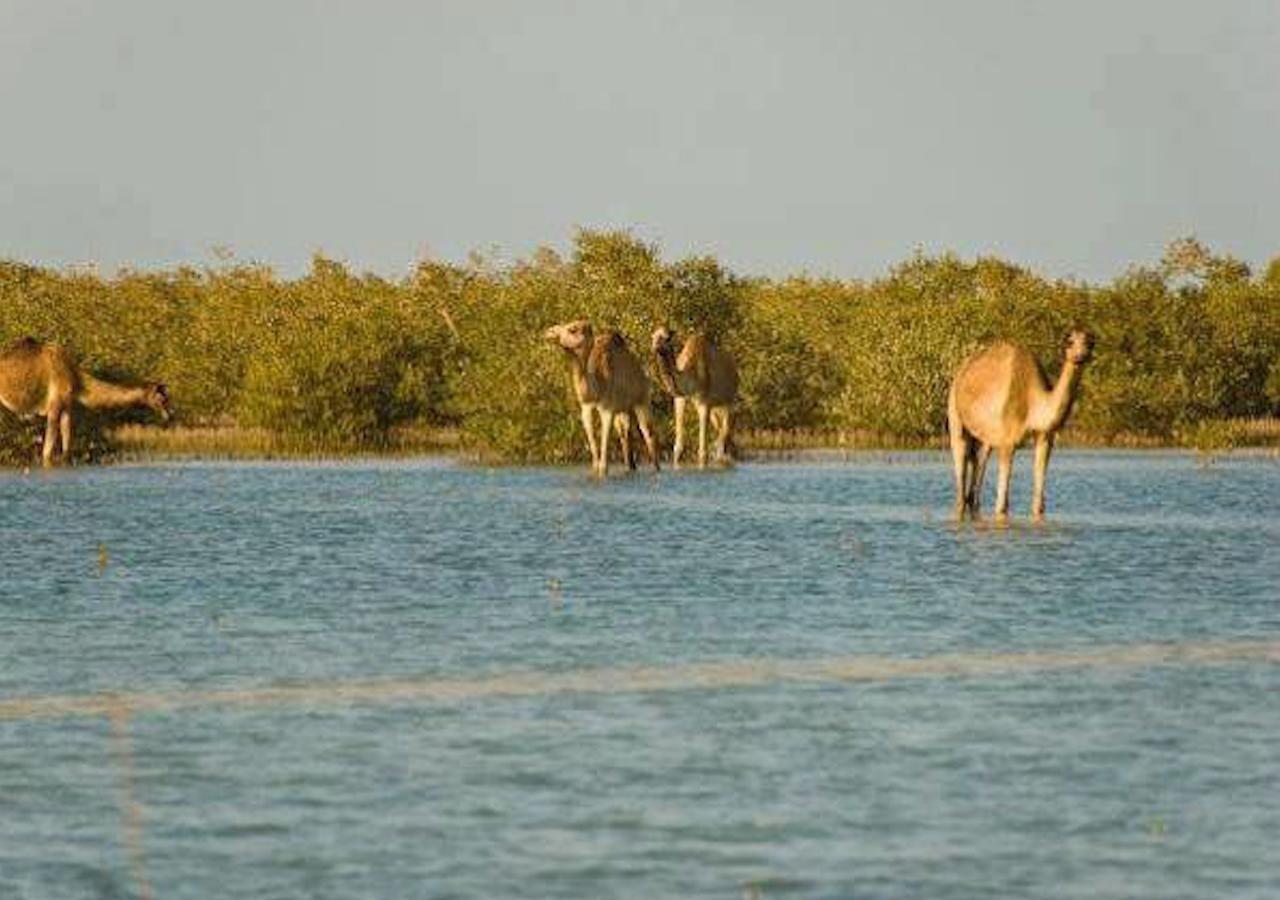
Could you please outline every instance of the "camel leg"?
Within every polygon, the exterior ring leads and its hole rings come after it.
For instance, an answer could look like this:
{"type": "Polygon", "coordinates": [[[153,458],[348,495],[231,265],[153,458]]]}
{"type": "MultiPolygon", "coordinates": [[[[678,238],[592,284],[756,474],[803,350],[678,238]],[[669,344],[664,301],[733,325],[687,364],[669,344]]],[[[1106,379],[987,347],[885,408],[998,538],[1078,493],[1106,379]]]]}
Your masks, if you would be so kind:
{"type": "Polygon", "coordinates": [[[1032,517],[1036,520],[1042,520],[1045,512],[1045,485],[1047,469],[1053,446],[1054,440],[1053,436],[1049,434],[1040,434],[1036,436],[1033,485],[1032,517]]]}
{"type": "Polygon", "coordinates": [[[956,495],[955,500],[955,511],[957,518],[963,518],[969,507],[970,488],[969,486],[971,459],[971,439],[957,423],[952,423],[950,434],[956,495]]]}
{"type": "Polygon", "coordinates": [[[986,471],[991,451],[990,445],[983,443],[976,448],[976,458],[971,462],[972,468],[970,475],[970,509],[976,518],[980,510],[982,495],[986,471]]]}
{"type": "Polygon", "coordinates": [[[594,428],[593,406],[589,404],[583,404],[580,411],[582,424],[586,435],[591,458],[591,463],[593,472],[597,469],[599,453],[596,443],[594,428]]]}
{"type": "Polygon", "coordinates": [[[639,458],[639,453],[636,444],[637,436],[640,431],[638,424],[638,420],[634,413],[627,414],[627,442],[629,459],[628,462],[629,469],[633,471],[637,469],[639,458]]]}
{"type": "Polygon", "coordinates": [[[727,450],[731,426],[731,411],[729,407],[719,407],[716,411],[718,434],[716,449],[716,461],[722,463],[727,460],[727,450]]]}
{"type": "Polygon", "coordinates": [[[45,468],[53,467],[54,455],[59,433],[60,409],[50,408],[46,417],[46,429],[44,441],[42,448],[42,463],[45,468]]]}
{"type": "Polygon", "coordinates": [[[608,448],[610,436],[613,429],[614,412],[603,407],[600,409],[601,423],[600,456],[597,474],[602,477],[608,476],[608,448]]]}
{"type": "Polygon", "coordinates": [[[709,407],[704,403],[695,401],[698,419],[699,431],[698,460],[699,468],[705,468],[707,459],[707,430],[709,414],[709,407]]]}
{"type": "Polygon", "coordinates": [[[657,445],[651,424],[650,411],[647,405],[642,405],[635,408],[634,413],[650,459],[655,472],[660,470],[657,445]]]}
{"type": "Polygon", "coordinates": [[[684,446],[684,435],[686,404],[686,398],[678,396],[674,398],[674,419],[675,433],[672,454],[672,467],[678,470],[684,446]]]}
{"type": "Polygon", "coordinates": [[[1014,447],[999,447],[999,469],[995,515],[998,520],[1006,519],[1008,515],[1009,499],[1009,490],[1012,472],[1014,447]]]}
{"type": "Polygon", "coordinates": [[[625,413],[615,419],[615,427],[621,447],[621,455],[623,463],[631,472],[636,469],[635,457],[632,451],[632,418],[630,414],[625,413]]]}
{"type": "Polygon", "coordinates": [[[60,416],[60,422],[61,453],[64,463],[70,459],[72,443],[72,415],[70,409],[65,409],[60,416]]]}
{"type": "Polygon", "coordinates": [[[726,429],[726,433],[724,443],[726,457],[730,462],[738,460],[740,456],[735,437],[733,415],[732,407],[725,407],[725,413],[726,417],[725,421],[726,429]]]}

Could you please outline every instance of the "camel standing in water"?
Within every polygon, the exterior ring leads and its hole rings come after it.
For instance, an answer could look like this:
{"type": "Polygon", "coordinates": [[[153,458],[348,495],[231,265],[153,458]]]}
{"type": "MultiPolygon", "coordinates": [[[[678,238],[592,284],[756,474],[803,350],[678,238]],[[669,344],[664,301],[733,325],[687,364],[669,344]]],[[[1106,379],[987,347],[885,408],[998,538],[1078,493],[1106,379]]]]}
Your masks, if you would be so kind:
{"type": "Polygon", "coordinates": [[[68,352],[58,345],[43,343],[27,336],[0,350],[0,404],[20,417],[29,419],[45,416],[46,428],[41,460],[46,468],[53,465],[57,443],[60,436],[62,461],[67,459],[72,446],[73,410],[76,405],[95,410],[146,408],[154,410],[166,421],[170,418],[168,390],[163,384],[150,383],[134,386],[120,385],[96,378],[78,367],[68,352]]]}
{"type": "Polygon", "coordinates": [[[677,357],[675,349],[675,334],[665,327],[659,327],[652,334],[652,348],[658,359],[660,377],[665,388],[674,398],[675,439],[672,458],[673,467],[678,467],[684,444],[685,406],[691,399],[697,412],[699,430],[698,467],[705,467],[707,462],[707,419],[714,417],[717,428],[716,460],[726,460],[731,438],[731,408],[738,396],[738,371],[733,357],[702,334],[690,335],[677,357]]]}
{"type": "Polygon", "coordinates": [[[608,331],[596,337],[588,320],[579,320],[547,328],[544,338],[560,347],[570,362],[575,392],[580,405],[580,414],[592,459],[593,472],[602,477],[607,475],[609,438],[617,416],[627,421],[627,426],[619,426],[619,435],[624,443],[623,457],[630,462],[629,419],[634,418],[641,432],[655,471],[659,468],[656,445],[652,434],[650,412],[650,383],[642,367],[619,333],[608,331]],[[599,443],[595,436],[594,418],[598,412],[600,419],[599,443]]]}
{"type": "Polygon", "coordinates": [[[999,520],[1008,516],[1009,490],[1014,450],[1028,432],[1035,436],[1032,515],[1037,520],[1044,518],[1046,472],[1056,433],[1064,425],[1076,397],[1082,367],[1092,358],[1093,338],[1087,332],[1076,330],[1067,337],[1064,363],[1056,383],[1051,387],[1041,366],[1025,348],[1008,342],[997,342],[973,355],[961,366],[949,393],[948,418],[956,488],[956,515],[977,514],[987,461],[993,447],[998,453],[999,475],[995,512],[999,520]]]}

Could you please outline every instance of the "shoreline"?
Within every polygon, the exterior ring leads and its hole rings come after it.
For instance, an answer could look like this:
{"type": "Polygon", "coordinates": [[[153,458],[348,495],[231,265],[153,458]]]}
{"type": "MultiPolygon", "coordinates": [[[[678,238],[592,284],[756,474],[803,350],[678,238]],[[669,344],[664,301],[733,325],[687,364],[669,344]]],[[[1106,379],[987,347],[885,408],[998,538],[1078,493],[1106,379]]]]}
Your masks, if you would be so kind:
{"type": "MultiPolygon", "coordinates": [[[[307,461],[380,458],[447,457],[478,465],[528,465],[519,463],[487,461],[464,448],[458,429],[419,427],[395,429],[384,446],[354,445],[285,436],[259,429],[231,425],[167,427],[131,424],[118,427],[109,433],[115,448],[111,462],[160,462],[172,460],[250,461],[254,460],[307,461]]],[[[738,435],[739,459],[744,462],[834,458],[873,452],[950,452],[944,435],[929,441],[863,431],[745,430],[738,435]]],[[[1065,430],[1057,443],[1057,449],[1187,452],[1208,456],[1228,454],[1280,456],[1280,419],[1226,423],[1232,439],[1223,447],[1133,434],[1104,437],[1065,430]]]]}
{"type": "MultiPolygon", "coordinates": [[[[78,461],[76,466],[199,461],[282,461],[315,462],[372,459],[446,458],[470,465],[527,467],[583,464],[584,460],[522,462],[487,458],[466,447],[457,427],[412,426],[394,429],[382,444],[360,444],[287,435],[231,424],[162,426],[131,423],[103,431],[105,452],[91,461],[78,461]]],[[[1206,422],[1172,439],[1133,434],[1102,436],[1067,429],[1059,435],[1056,450],[1184,452],[1208,461],[1226,455],[1280,458],[1280,418],[1206,422]]],[[[930,440],[859,430],[763,430],[743,430],[736,435],[738,462],[836,461],[880,453],[932,452],[949,457],[950,447],[944,434],[930,440]]],[[[0,459],[0,470],[18,471],[39,469],[39,458],[33,453],[29,460],[0,459]]]]}

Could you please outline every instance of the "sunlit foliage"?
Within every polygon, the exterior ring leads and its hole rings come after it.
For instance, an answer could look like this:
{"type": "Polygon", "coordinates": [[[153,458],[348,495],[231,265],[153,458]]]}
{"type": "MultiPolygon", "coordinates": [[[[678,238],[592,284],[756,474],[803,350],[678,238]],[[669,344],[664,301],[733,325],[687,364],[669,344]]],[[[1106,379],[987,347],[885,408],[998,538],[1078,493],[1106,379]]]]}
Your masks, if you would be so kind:
{"type": "MultiPolygon", "coordinates": [[[[190,424],[237,424],[337,446],[378,448],[402,426],[457,426],[464,448],[485,459],[528,462],[580,460],[584,454],[563,359],[540,339],[547,325],[581,317],[620,331],[650,368],[649,334],[658,324],[710,333],[738,356],[742,377],[741,423],[758,429],[853,430],[916,439],[942,435],[949,377],[963,357],[985,341],[1003,337],[1026,343],[1054,375],[1064,334],[1077,325],[1094,330],[1099,342],[1072,425],[1101,437],[1132,433],[1192,443],[1206,440],[1205,422],[1273,414],[1280,404],[1280,258],[1256,276],[1241,262],[1187,238],[1172,242],[1158,267],[1135,267],[1105,286],[1050,280],[998,259],[916,255],[873,282],[797,277],[779,280],[742,278],[707,255],[665,262],[656,247],[625,232],[581,231],[566,257],[546,248],[511,264],[476,255],[464,266],[425,261],[401,281],[354,273],[337,261],[317,256],[305,276],[284,280],[265,267],[224,260],[212,268],[104,276],[86,269],[60,271],[0,261],[0,342],[27,335],[66,344],[88,369],[107,378],[165,380],[180,420],[190,424]]],[[[40,428],[1,417],[0,464],[32,460],[40,428]]],[[[96,457],[109,448],[97,422],[83,432],[96,457]]],[[[670,411],[654,381],[659,413],[670,411]]]]}

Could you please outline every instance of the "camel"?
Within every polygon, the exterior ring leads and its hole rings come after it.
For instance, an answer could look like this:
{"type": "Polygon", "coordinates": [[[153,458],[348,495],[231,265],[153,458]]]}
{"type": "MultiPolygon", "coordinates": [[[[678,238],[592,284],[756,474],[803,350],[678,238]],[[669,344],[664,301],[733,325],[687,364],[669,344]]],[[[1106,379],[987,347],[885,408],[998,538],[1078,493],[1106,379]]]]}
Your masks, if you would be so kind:
{"type": "Polygon", "coordinates": [[[21,418],[32,419],[42,416],[46,419],[45,437],[42,449],[42,463],[47,468],[54,464],[55,451],[60,437],[62,462],[67,460],[72,444],[73,410],[76,405],[93,410],[148,408],[157,412],[166,422],[170,418],[169,395],[165,385],[153,382],[132,386],[116,384],[93,376],[79,367],[68,352],[60,346],[26,337],[13,342],[0,351],[0,404],[21,418]]]}
{"type": "Polygon", "coordinates": [[[650,383],[642,367],[620,334],[609,330],[596,336],[589,321],[579,320],[547,328],[543,338],[561,348],[570,362],[575,392],[580,405],[580,414],[592,459],[592,472],[602,478],[608,473],[608,440],[616,422],[626,421],[619,428],[624,460],[630,461],[630,418],[634,418],[643,436],[647,451],[655,471],[659,469],[657,449],[652,433],[650,411],[650,383]],[[594,417],[598,412],[600,419],[599,443],[595,438],[594,417]]]}
{"type": "Polygon", "coordinates": [[[1076,329],[1066,338],[1064,362],[1056,383],[1052,387],[1038,361],[1023,347],[1003,340],[978,351],[961,366],[949,391],[948,422],[953,457],[956,492],[956,516],[977,515],[987,461],[993,447],[998,452],[999,474],[995,512],[998,521],[1007,518],[1012,465],[1015,449],[1029,432],[1035,436],[1032,518],[1042,520],[1045,512],[1045,476],[1056,433],[1064,426],[1074,403],[1083,366],[1091,359],[1094,341],[1092,334],[1076,329]]]}
{"type": "Polygon", "coordinates": [[[718,430],[716,461],[726,461],[731,443],[731,408],[738,395],[738,371],[733,357],[702,334],[694,334],[688,338],[678,356],[675,351],[675,334],[665,327],[659,327],[652,334],[652,348],[658,359],[660,377],[664,387],[674,398],[675,439],[672,457],[672,466],[678,469],[684,444],[684,425],[686,405],[691,399],[696,409],[699,427],[698,466],[705,469],[707,461],[707,427],[709,418],[714,418],[718,430]]]}
{"type": "MultiPolygon", "coordinates": [[[[580,405],[581,417],[592,461],[593,473],[597,467],[599,453],[595,433],[595,417],[598,412],[597,395],[592,384],[586,376],[585,369],[580,371],[574,363],[574,353],[560,344],[560,326],[556,326],[544,332],[544,338],[560,347],[569,358],[575,395],[580,405]]],[[[619,442],[623,462],[632,472],[636,468],[632,447],[631,421],[633,416],[629,413],[615,417],[614,426],[619,442]]],[[[625,347],[625,341],[618,333],[610,332],[609,339],[621,347],[625,347]]]]}

